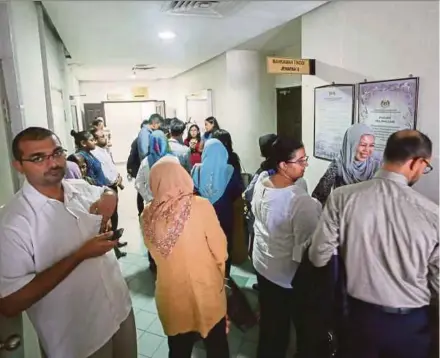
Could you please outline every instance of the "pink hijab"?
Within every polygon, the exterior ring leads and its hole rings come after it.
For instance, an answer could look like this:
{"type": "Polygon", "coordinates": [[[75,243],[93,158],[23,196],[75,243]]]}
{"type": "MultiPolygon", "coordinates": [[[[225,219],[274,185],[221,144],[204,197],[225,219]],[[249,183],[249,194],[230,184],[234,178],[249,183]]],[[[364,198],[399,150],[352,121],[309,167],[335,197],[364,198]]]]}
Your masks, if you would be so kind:
{"type": "Polygon", "coordinates": [[[166,258],[172,251],[185,226],[186,221],[189,219],[194,188],[192,179],[186,171],[175,157],[166,156],[161,159],[151,168],[150,175],[150,188],[154,198],[150,205],[146,210],[143,219],[144,232],[146,233],[145,240],[149,240],[156,248],[161,255],[166,258]]]}

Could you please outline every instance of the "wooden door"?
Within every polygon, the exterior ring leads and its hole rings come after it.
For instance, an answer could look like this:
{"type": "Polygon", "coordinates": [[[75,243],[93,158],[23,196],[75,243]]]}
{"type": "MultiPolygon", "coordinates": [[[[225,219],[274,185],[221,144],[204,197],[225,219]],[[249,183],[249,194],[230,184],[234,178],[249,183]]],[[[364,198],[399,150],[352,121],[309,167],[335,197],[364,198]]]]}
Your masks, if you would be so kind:
{"type": "Polygon", "coordinates": [[[296,87],[282,88],[277,88],[277,133],[294,138],[300,141],[302,140],[302,108],[301,85],[296,87]]]}
{"type": "Polygon", "coordinates": [[[106,122],[105,119],[105,115],[104,104],[102,103],[85,103],[84,106],[85,115],[84,116],[84,130],[86,130],[91,127],[92,123],[96,118],[97,117],[101,117],[104,119],[104,123],[106,122]]]}

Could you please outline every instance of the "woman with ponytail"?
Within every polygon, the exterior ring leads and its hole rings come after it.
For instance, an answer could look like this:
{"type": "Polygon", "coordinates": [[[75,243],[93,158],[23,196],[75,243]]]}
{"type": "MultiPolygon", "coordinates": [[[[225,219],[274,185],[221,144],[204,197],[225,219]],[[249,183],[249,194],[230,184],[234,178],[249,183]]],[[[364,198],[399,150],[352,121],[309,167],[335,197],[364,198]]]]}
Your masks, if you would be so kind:
{"type": "MultiPolygon", "coordinates": [[[[289,341],[291,320],[297,326],[290,308],[292,304],[292,292],[296,289],[290,285],[302,258],[303,253],[318,222],[321,211],[321,204],[312,198],[308,193],[304,185],[303,176],[308,164],[308,159],[303,144],[292,138],[278,137],[273,144],[268,158],[264,164],[264,170],[259,176],[255,185],[252,203],[252,211],[255,217],[254,228],[255,238],[252,258],[259,286],[260,322],[259,340],[257,358],[268,357],[285,357],[289,341]]],[[[300,349],[300,339],[298,339],[298,348],[300,349]]]]}
{"type": "Polygon", "coordinates": [[[110,185],[103,172],[102,167],[100,161],[90,152],[96,148],[96,141],[91,133],[87,131],[83,131],[77,132],[72,130],[70,134],[74,138],[75,144],[77,148],[77,153],[83,157],[86,163],[87,167],[87,176],[93,180],[97,186],[105,186],[110,185]]]}

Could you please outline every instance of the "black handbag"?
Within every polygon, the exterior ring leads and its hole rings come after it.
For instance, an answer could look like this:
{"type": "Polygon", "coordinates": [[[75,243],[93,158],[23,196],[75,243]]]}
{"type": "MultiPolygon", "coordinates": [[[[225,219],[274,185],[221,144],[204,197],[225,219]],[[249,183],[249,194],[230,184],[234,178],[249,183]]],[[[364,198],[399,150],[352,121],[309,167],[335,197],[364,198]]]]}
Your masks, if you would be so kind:
{"type": "Polygon", "coordinates": [[[257,324],[258,320],[256,315],[253,311],[246,297],[232,278],[225,278],[225,284],[227,299],[227,313],[230,321],[234,323],[240,330],[245,331],[250,328],[257,324]]]}

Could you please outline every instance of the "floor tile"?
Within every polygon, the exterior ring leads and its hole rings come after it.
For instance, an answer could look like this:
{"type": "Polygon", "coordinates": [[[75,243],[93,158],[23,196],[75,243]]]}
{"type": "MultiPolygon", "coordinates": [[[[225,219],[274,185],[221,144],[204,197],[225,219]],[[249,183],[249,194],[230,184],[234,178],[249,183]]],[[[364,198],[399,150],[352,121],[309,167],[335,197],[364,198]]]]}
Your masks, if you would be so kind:
{"type": "Polygon", "coordinates": [[[137,332],[137,340],[139,340],[139,338],[146,332],[143,330],[138,329],[136,330],[137,332]]]}
{"type": "Polygon", "coordinates": [[[155,315],[149,312],[147,312],[143,310],[140,310],[135,313],[135,318],[136,328],[139,329],[143,330],[147,330],[157,317],[157,315],[155,315]]]}
{"type": "Polygon", "coordinates": [[[231,276],[238,286],[241,288],[245,287],[247,282],[249,278],[249,277],[240,276],[235,274],[231,274],[231,276]]]}
{"type": "Polygon", "coordinates": [[[165,333],[164,333],[162,324],[159,318],[159,316],[150,326],[147,330],[147,332],[158,335],[159,336],[166,337],[165,333]]]}
{"type": "Polygon", "coordinates": [[[130,294],[132,300],[132,304],[134,308],[143,309],[150,304],[151,300],[153,300],[152,298],[141,293],[137,293],[133,294],[134,293],[130,294]]]}
{"type": "Polygon", "coordinates": [[[256,356],[257,348],[257,344],[252,342],[245,342],[240,348],[238,352],[237,358],[255,358],[256,356]]]}
{"type": "Polygon", "coordinates": [[[157,315],[157,307],[155,299],[154,298],[149,301],[149,302],[143,309],[146,311],[157,315]]]}
{"type": "Polygon", "coordinates": [[[244,333],[244,341],[247,342],[252,342],[257,343],[258,341],[259,330],[259,326],[257,325],[255,325],[255,326],[248,330],[244,333]]]}
{"type": "Polygon", "coordinates": [[[164,339],[164,340],[156,351],[153,356],[153,358],[168,358],[168,354],[169,352],[167,339],[164,339]]]}
{"type": "Polygon", "coordinates": [[[243,342],[243,338],[239,337],[232,336],[228,335],[228,341],[230,354],[234,356],[238,353],[241,346],[243,342]]]}
{"type": "Polygon", "coordinates": [[[138,351],[139,353],[148,357],[153,357],[154,354],[159,347],[165,340],[165,338],[152,334],[148,332],[145,332],[141,337],[138,342],[138,351]]]}

